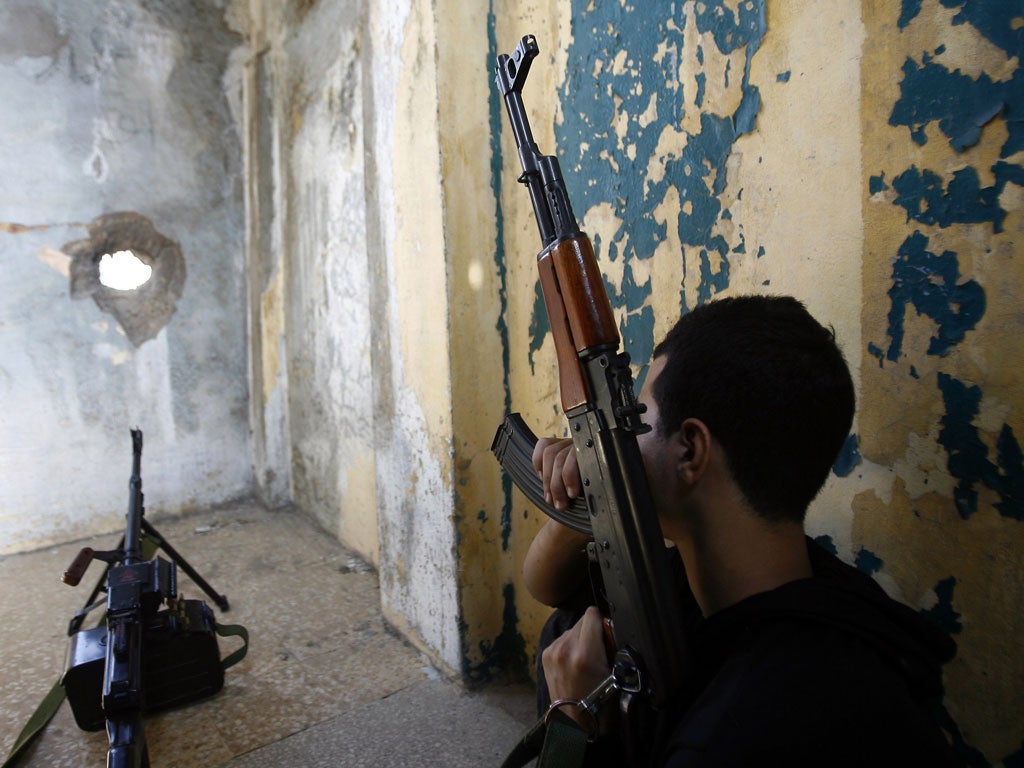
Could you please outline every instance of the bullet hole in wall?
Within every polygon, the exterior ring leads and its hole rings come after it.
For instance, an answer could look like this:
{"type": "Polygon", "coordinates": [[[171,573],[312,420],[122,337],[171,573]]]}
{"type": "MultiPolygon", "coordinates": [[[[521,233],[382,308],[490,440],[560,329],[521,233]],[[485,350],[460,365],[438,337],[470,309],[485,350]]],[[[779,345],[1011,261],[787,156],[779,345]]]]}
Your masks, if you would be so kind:
{"type": "Polygon", "coordinates": [[[112,315],[135,347],[156,336],[172,317],[182,293],[186,275],[185,262],[179,245],[156,230],[149,218],[133,212],[119,212],[101,215],[88,225],[89,237],[66,244],[61,250],[71,257],[70,276],[70,292],[73,300],[91,296],[101,310],[112,315]]]}
{"type": "Polygon", "coordinates": [[[118,290],[127,291],[135,290],[148,281],[152,275],[152,267],[144,263],[130,251],[124,250],[113,253],[108,253],[101,255],[99,263],[99,280],[104,286],[118,290]]]}

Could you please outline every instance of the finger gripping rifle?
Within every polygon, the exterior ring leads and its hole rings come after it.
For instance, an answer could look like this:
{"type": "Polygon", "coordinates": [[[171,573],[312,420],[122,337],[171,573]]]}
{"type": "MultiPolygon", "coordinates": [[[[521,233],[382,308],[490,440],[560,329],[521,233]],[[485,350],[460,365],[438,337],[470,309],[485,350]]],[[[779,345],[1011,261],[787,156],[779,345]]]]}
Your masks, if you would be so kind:
{"type": "MultiPolygon", "coordinates": [[[[525,36],[511,54],[498,56],[495,83],[503,98],[518,149],[522,172],[518,179],[529,190],[543,246],[537,258],[542,291],[556,349],[562,407],[568,421],[578,460],[592,537],[590,553],[599,566],[617,651],[613,668],[612,692],[619,692],[620,708],[627,713],[638,700],[656,711],[663,708],[682,677],[683,640],[681,613],[672,586],[662,533],[656,517],[636,436],[651,429],[640,418],[645,409],[635,398],[628,354],[620,351],[620,337],[604,283],[589,237],[578,228],[556,157],[541,155],[532,135],[522,99],[522,88],[539,49],[533,36],[525,36]]],[[[529,497],[537,499],[536,483],[517,481],[535,473],[524,465],[535,439],[515,413],[499,428],[492,447],[503,466],[529,497]]],[[[580,530],[578,515],[560,517],[547,505],[540,506],[553,517],[580,530]]]]}

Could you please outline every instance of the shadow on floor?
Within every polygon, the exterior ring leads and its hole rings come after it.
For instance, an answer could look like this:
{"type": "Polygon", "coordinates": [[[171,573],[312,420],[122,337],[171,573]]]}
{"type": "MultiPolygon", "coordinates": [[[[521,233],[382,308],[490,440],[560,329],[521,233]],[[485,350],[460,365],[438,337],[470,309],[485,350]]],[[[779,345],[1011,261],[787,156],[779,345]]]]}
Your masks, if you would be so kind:
{"type": "MultiPolygon", "coordinates": [[[[145,727],[153,768],[284,766],[497,766],[533,718],[533,691],[519,685],[469,693],[456,683],[443,679],[425,657],[387,629],[380,613],[377,576],[371,568],[306,519],[292,512],[270,512],[255,504],[243,504],[182,517],[150,521],[213,587],[227,596],[232,607],[225,614],[214,608],[220,622],[245,624],[252,639],[246,660],[227,671],[224,690],[209,700],[148,718],[145,727]]],[[[5,652],[0,674],[0,755],[5,756],[34,709],[64,668],[67,623],[102,572],[95,562],[78,588],[64,586],[58,578],[82,546],[111,549],[118,538],[112,535],[0,558],[0,646],[5,652]]],[[[106,765],[106,734],[79,731],[66,702],[20,765],[44,767],[106,765]]],[[[179,569],[179,591],[185,598],[206,598],[179,569]]],[[[234,637],[220,640],[222,657],[240,644],[234,637]]]]}

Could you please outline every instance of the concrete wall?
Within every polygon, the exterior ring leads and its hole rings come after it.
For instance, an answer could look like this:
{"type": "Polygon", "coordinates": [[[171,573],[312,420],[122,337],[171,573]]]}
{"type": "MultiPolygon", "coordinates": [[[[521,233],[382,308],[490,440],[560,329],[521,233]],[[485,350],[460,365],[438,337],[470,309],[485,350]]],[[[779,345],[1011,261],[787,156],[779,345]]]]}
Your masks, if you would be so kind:
{"type": "Polygon", "coordinates": [[[383,607],[390,622],[442,666],[472,682],[527,670],[546,611],[525,595],[518,568],[542,517],[502,477],[488,447],[504,412],[518,409],[538,432],[562,432],[554,357],[533,264],[539,241],[500,101],[491,86],[493,59],[531,32],[543,48],[524,94],[540,149],[558,149],[577,213],[592,237],[639,381],[654,343],[682,312],[718,295],[751,291],[793,293],[836,330],[859,383],[859,414],[845,452],[808,519],[811,534],[953,633],[959,654],[946,673],[946,710],[959,724],[958,745],[976,766],[1021,760],[1023,702],[1020,447],[1024,393],[1013,365],[1020,356],[1021,108],[1021,22],[1006,3],[729,0],[624,6],[616,2],[341,0],[172,4],[111,2],[6,5],[0,31],[0,91],[4,97],[0,237],[6,275],[0,331],[4,487],[0,499],[4,547],[23,547],[116,524],[123,511],[128,425],[146,428],[148,498],[177,509],[255,491],[272,506],[294,505],[379,567],[383,607]],[[94,301],[68,299],[69,252],[99,214],[127,210],[142,214],[182,249],[187,275],[174,312],[154,338],[135,346],[94,301]],[[76,478],[73,496],[51,477],[76,478]]]}
{"type": "Polygon", "coordinates": [[[250,296],[249,301],[257,478],[263,497],[273,503],[290,501],[380,568],[383,611],[394,625],[451,670],[461,669],[453,479],[449,291],[444,225],[434,7],[426,2],[277,4],[254,1],[248,5],[252,54],[246,76],[250,296]]]}
{"type": "MultiPolygon", "coordinates": [[[[240,91],[231,53],[243,42],[215,2],[193,7],[140,1],[73,3],[13,1],[0,7],[0,263],[3,267],[0,320],[0,553],[122,527],[131,461],[130,426],[144,430],[143,478],[149,510],[171,512],[252,494],[245,359],[240,143],[231,109],[240,91]],[[171,289],[140,288],[144,301],[95,292],[95,282],[72,298],[70,279],[74,268],[95,272],[89,237],[113,236],[97,217],[127,211],[136,237],[149,226],[181,250],[171,289]],[[133,319],[142,321],[148,332],[133,333],[133,319]]],[[[156,249],[146,259],[164,259],[156,249]]]]}
{"type": "Polygon", "coordinates": [[[807,521],[811,534],[953,632],[960,651],[947,673],[947,712],[959,722],[958,745],[979,766],[1018,758],[1024,670],[1012,647],[1020,638],[1019,500],[1021,391],[1011,370],[1016,342],[1021,178],[1014,109],[1020,46],[1019,23],[999,4],[826,2],[682,2],[666,10],[599,2],[525,3],[495,0],[487,7],[405,0],[356,7],[321,0],[281,13],[253,2],[250,15],[259,28],[248,70],[250,189],[250,220],[250,267],[260,271],[250,302],[256,394],[257,472],[265,496],[289,498],[379,565],[386,614],[412,641],[469,682],[527,670],[546,611],[525,595],[518,573],[522,558],[542,519],[497,471],[487,448],[504,411],[518,409],[539,432],[562,432],[554,359],[535,275],[536,230],[491,74],[494,57],[531,32],[543,46],[525,94],[537,141],[545,152],[558,147],[578,215],[594,241],[640,381],[653,345],[680,313],[718,295],[748,291],[794,293],[836,330],[859,383],[860,409],[854,433],[807,521]],[[360,222],[356,188],[365,190],[360,222]]]}

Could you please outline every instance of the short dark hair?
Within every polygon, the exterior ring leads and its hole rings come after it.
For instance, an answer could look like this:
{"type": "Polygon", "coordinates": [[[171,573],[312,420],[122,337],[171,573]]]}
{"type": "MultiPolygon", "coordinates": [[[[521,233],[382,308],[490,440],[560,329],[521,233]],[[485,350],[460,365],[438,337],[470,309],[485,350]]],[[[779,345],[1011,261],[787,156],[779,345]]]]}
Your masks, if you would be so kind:
{"type": "Polygon", "coordinates": [[[783,296],[740,296],[713,300],[684,315],[654,350],[654,357],[665,357],[665,365],[651,390],[661,416],[658,428],[664,436],[675,432],[686,418],[697,418],[704,422],[723,449],[734,480],[757,514],[771,521],[802,521],[808,506],[823,485],[851,428],[855,403],[853,381],[832,330],[820,325],[797,299],[783,296]]]}

